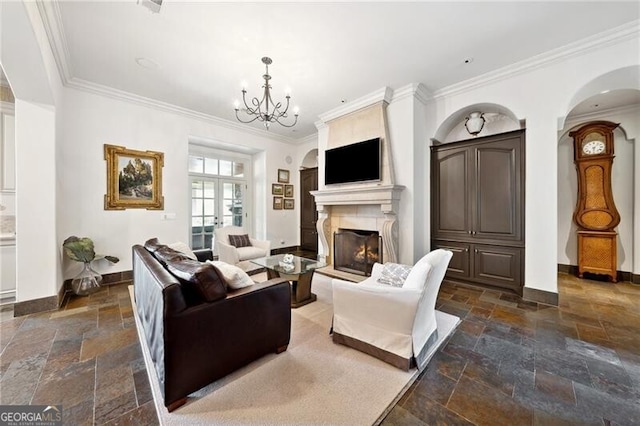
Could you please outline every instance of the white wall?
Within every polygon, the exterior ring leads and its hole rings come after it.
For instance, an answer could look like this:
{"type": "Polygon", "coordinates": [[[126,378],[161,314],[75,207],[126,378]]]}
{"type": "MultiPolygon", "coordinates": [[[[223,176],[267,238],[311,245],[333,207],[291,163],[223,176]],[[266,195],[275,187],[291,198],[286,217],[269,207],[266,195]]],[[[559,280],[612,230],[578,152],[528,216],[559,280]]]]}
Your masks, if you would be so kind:
{"type": "Polygon", "coordinates": [[[558,185],[557,172],[557,129],[558,120],[569,112],[567,108],[575,94],[588,82],[612,70],[638,64],[640,60],[637,54],[639,47],[637,38],[628,38],[613,44],[609,44],[605,48],[589,49],[581,53],[575,53],[563,60],[556,60],[527,72],[516,72],[510,77],[476,87],[470,87],[463,91],[437,94],[435,109],[438,123],[443,123],[448,116],[468,105],[488,102],[504,106],[513,111],[520,120],[526,119],[526,186],[525,233],[526,237],[525,256],[525,286],[551,292],[557,292],[557,198],[558,185]]]}
{"type": "MultiPolygon", "coordinates": [[[[62,112],[66,119],[63,124],[60,150],[61,180],[60,196],[64,199],[64,212],[58,222],[60,234],[59,244],[70,235],[87,236],[93,239],[98,253],[113,255],[120,258],[120,262],[112,266],[105,261],[96,265],[96,270],[105,273],[131,269],[131,246],[157,236],[161,242],[189,241],[190,199],[188,180],[188,142],[191,137],[251,147],[263,151],[254,155],[254,215],[256,236],[265,236],[272,241],[272,248],[296,244],[299,229],[291,224],[297,221],[296,210],[274,211],[271,207],[271,183],[277,182],[277,168],[292,169],[285,160],[288,155],[295,157],[296,146],[252,134],[215,125],[208,122],[72,89],[66,89],[62,112]],[[164,211],[133,209],[117,211],[103,209],[103,198],[106,191],[106,164],[103,154],[103,144],[121,145],[132,149],[164,152],[163,185],[164,211]],[[169,221],[162,219],[164,213],[176,213],[176,219],[169,221]]],[[[64,277],[72,277],[79,265],[67,262],[64,277]]],[[[297,185],[297,173],[291,173],[292,183],[297,185]]]]}
{"type": "Polygon", "coordinates": [[[567,127],[562,131],[558,146],[558,257],[557,262],[560,264],[577,265],[577,245],[576,226],[572,219],[572,215],[577,201],[577,175],[573,159],[573,139],[568,136],[570,131],[590,121],[599,120],[605,120],[620,124],[619,128],[614,131],[614,147],[615,157],[612,170],[612,184],[614,201],[622,219],[616,230],[618,234],[617,254],[618,260],[617,269],[626,272],[637,272],[634,268],[634,187],[634,171],[637,166],[634,157],[635,145],[633,140],[627,140],[627,136],[632,136],[629,132],[625,133],[624,129],[633,130],[640,116],[640,108],[622,111],[606,112],[600,115],[592,115],[586,119],[578,117],[567,121],[567,127]]]}

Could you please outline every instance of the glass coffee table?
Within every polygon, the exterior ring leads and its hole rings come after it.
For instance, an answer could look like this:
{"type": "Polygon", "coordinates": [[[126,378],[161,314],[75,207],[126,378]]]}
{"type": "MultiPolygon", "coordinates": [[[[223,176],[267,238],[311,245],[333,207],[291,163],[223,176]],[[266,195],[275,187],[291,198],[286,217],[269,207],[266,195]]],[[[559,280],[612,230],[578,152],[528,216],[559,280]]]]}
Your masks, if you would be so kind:
{"type": "Polygon", "coordinates": [[[268,279],[276,278],[280,277],[289,280],[291,284],[291,307],[296,308],[303,306],[316,300],[317,296],[311,292],[311,282],[315,269],[326,266],[326,263],[310,259],[294,256],[290,267],[286,267],[282,265],[285,254],[281,254],[254,259],[250,262],[266,268],[268,279]]]}

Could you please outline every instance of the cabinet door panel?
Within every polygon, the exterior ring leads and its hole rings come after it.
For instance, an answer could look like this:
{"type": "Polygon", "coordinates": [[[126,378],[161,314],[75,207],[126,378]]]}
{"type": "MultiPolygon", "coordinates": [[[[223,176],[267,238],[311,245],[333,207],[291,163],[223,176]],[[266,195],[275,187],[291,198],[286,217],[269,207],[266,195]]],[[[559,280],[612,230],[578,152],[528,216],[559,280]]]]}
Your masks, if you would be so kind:
{"type": "Polygon", "coordinates": [[[470,244],[447,241],[434,241],[432,245],[434,250],[439,248],[452,251],[453,255],[447,269],[446,277],[454,279],[457,278],[464,278],[468,279],[471,275],[470,273],[471,269],[470,260],[470,244]]]}
{"type": "Polygon", "coordinates": [[[500,287],[504,287],[516,290],[521,292],[522,274],[522,249],[510,247],[474,245],[474,266],[473,279],[488,284],[500,287]]]}
{"type": "Polygon", "coordinates": [[[467,236],[470,229],[472,213],[469,204],[469,196],[470,192],[469,183],[469,149],[458,149],[444,150],[437,153],[435,160],[436,178],[433,185],[435,201],[433,205],[435,236],[449,238],[463,235],[467,236]]]}
{"type": "Polygon", "coordinates": [[[521,137],[515,137],[481,145],[475,148],[475,197],[476,213],[473,228],[475,238],[486,238],[496,240],[521,240],[522,236],[521,229],[522,172],[521,161],[521,137]]]}

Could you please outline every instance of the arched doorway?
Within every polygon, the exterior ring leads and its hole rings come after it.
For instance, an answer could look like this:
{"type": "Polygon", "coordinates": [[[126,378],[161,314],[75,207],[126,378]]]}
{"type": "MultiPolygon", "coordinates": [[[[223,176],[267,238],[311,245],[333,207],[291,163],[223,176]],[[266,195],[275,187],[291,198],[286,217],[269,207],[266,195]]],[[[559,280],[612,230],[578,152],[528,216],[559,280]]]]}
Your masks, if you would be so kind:
{"type": "Polygon", "coordinates": [[[318,149],[311,149],[303,158],[300,168],[300,224],[300,246],[305,257],[316,257],[318,249],[318,235],[316,225],[318,214],[316,207],[315,198],[309,193],[318,189],[318,149]]]}

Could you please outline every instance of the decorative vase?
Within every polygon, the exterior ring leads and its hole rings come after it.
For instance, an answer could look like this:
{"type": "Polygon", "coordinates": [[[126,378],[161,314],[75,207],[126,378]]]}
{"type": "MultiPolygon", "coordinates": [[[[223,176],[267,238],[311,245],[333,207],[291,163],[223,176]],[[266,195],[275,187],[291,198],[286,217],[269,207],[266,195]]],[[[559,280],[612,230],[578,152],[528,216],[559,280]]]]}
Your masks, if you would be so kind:
{"type": "Polygon", "coordinates": [[[466,116],[465,126],[467,130],[471,135],[475,136],[481,132],[485,123],[485,119],[482,112],[471,112],[467,118],[466,116]]]}
{"type": "Polygon", "coordinates": [[[102,276],[97,272],[91,268],[91,262],[85,262],[82,270],[71,282],[72,291],[77,295],[82,296],[86,296],[99,290],[102,280],[102,276]]]}

